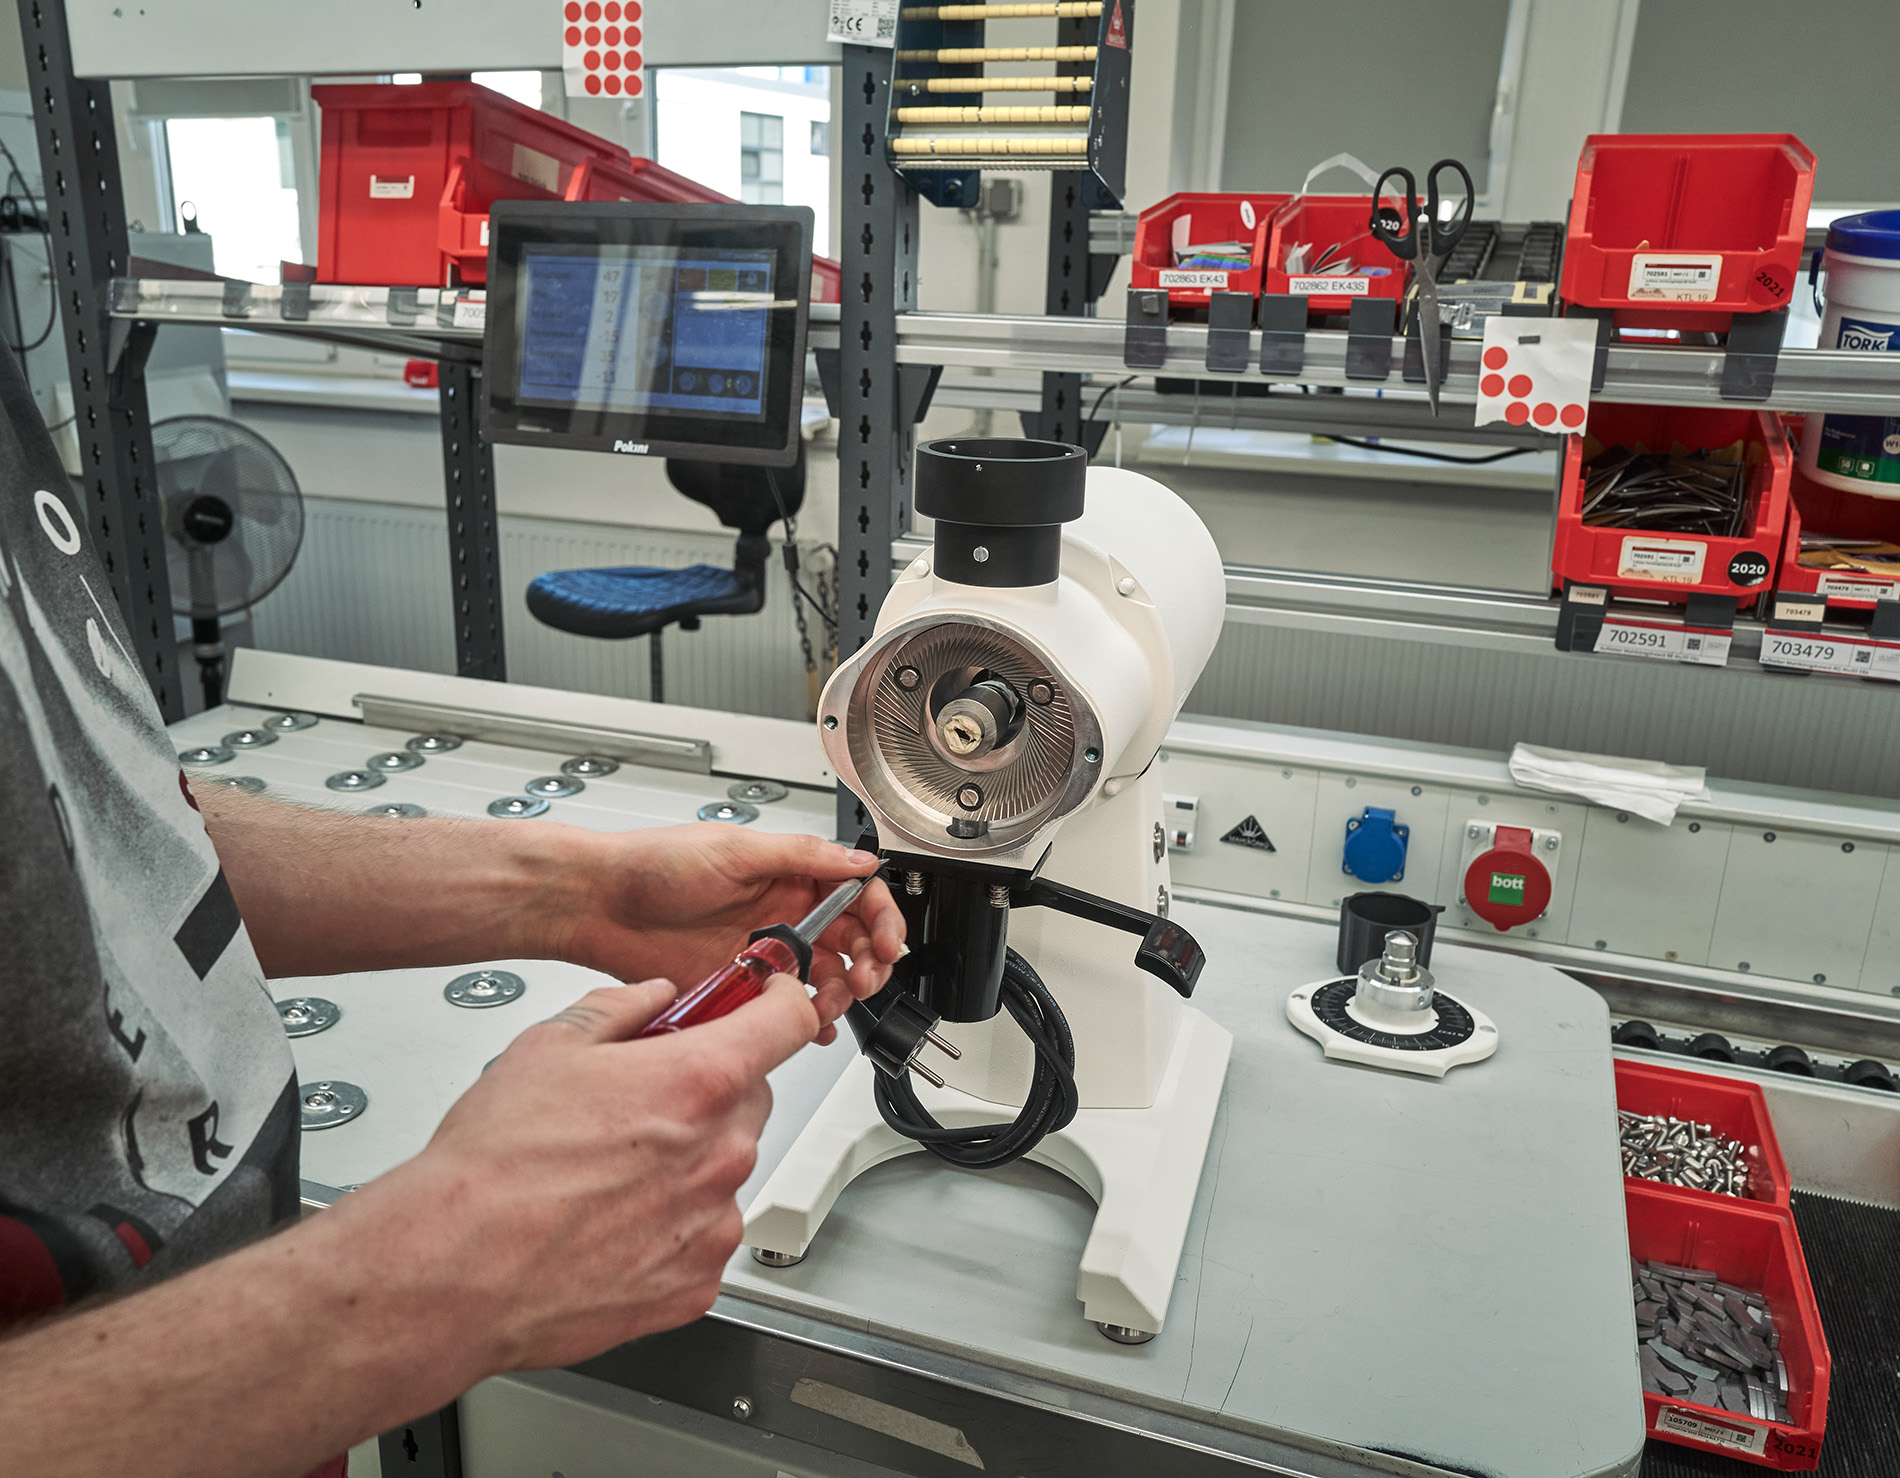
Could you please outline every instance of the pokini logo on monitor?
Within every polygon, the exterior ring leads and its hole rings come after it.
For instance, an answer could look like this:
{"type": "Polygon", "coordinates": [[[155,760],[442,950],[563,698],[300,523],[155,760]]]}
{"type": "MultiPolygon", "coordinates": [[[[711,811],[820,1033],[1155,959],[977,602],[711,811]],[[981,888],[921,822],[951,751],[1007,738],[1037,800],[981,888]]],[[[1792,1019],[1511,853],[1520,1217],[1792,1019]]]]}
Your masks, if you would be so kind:
{"type": "Polygon", "coordinates": [[[613,451],[617,453],[644,455],[649,453],[649,443],[616,439],[613,445],[613,451]]]}

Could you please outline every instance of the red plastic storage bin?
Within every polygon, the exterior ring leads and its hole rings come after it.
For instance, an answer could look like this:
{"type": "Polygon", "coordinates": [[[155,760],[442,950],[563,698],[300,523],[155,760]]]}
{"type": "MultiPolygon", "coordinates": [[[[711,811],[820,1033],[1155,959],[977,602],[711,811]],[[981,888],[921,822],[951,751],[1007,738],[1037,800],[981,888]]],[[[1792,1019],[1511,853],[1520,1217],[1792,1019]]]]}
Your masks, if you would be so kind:
{"type": "Polygon", "coordinates": [[[1291,198],[1273,217],[1267,243],[1263,292],[1276,295],[1289,294],[1307,297],[1309,317],[1349,313],[1353,302],[1363,297],[1403,300],[1409,282],[1410,266],[1370,233],[1372,197],[1369,191],[1365,195],[1343,196],[1306,195],[1291,198]],[[1302,242],[1310,247],[1304,266],[1314,267],[1328,249],[1338,244],[1357,268],[1365,269],[1346,278],[1331,279],[1305,273],[1289,274],[1285,269],[1288,250],[1302,242]]]}
{"type": "Polygon", "coordinates": [[[1758,1206],[1729,1197],[1710,1197],[1633,1180],[1624,1183],[1631,1258],[1710,1270],[1723,1281],[1758,1292],[1765,1299],[1779,1335],[1778,1350],[1789,1372],[1788,1424],[1765,1421],[1649,1391],[1643,1392],[1647,1429],[1654,1437],[1786,1471],[1807,1471],[1817,1467],[1825,1428],[1831,1362],[1805,1261],[1790,1213],[1783,1209],[1758,1206]]]}
{"type": "MultiPolygon", "coordinates": [[[[1699,1199],[1748,1200],[1783,1208],[1789,1205],[1791,1184],[1761,1089],[1751,1082],[1619,1059],[1614,1064],[1618,1108],[1642,1115],[1665,1115],[1702,1124],[1744,1145],[1750,1174],[1743,1199],[1682,1187],[1683,1194],[1699,1199]]],[[[1635,1184],[1659,1184],[1634,1177],[1628,1177],[1635,1184]]]]}
{"type": "Polygon", "coordinates": [[[322,86],[311,89],[322,111],[318,282],[376,285],[438,286],[485,281],[487,207],[496,199],[627,199],[723,202],[726,197],[563,121],[472,82],[322,86]]]}
{"type": "Polygon", "coordinates": [[[1849,539],[1877,539],[1900,545],[1900,501],[1853,494],[1807,480],[1797,463],[1793,472],[1777,589],[1786,593],[1823,596],[1829,607],[1867,611],[1880,599],[1900,599],[1900,578],[1861,571],[1803,566],[1799,561],[1803,529],[1849,539]]]}
{"type": "Polygon", "coordinates": [[[1617,326],[1722,331],[1733,312],[1760,312],[1788,306],[1799,280],[1816,156],[1792,134],[1590,135],[1580,156],[1568,222],[1560,294],[1566,303],[1614,309],[1617,326]]]}
{"type": "Polygon", "coordinates": [[[814,256],[813,261],[810,294],[811,302],[841,303],[841,263],[832,259],[814,256]]]}
{"type": "Polygon", "coordinates": [[[1609,588],[1616,595],[1683,602],[1696,593],[1734,596],[1740,606],[1769,590],[1783,541],[1793,456],[1782,422],[1775,413],[1749,409],[1694,409],[1597,403],[1592,406],[1582,435],[1568,436],[1552,566],[1554,588],[1561,590],[1566,579],[1609,588]],[[1745,443],[1747,532],[1738,537],[1585,526],[1582,520],[1586,436],[1607,447],[1618,443],[1663,452],[1678,444],[1692,451],[1745,443]]]}
{"type": "Polygon", "coordinates": [[[1139,213],[1131,265],[1131,286],[1139,289],[1166,288],[1174,313],[1208,309],[1212,291],[1245,292],[1256,297],[1260,294],[1267,236],[1274,213],[1292,197],[1284,194],[1177,193],[1139,213]],[[1188,245],[1208,245],[1224,242],[1250,242],[1250,263],[1245,269],[1228,271],[1212,268],[1184,268],[1176,266],[1174,240],[1177,221],[1188,220],[1188,245]]]}

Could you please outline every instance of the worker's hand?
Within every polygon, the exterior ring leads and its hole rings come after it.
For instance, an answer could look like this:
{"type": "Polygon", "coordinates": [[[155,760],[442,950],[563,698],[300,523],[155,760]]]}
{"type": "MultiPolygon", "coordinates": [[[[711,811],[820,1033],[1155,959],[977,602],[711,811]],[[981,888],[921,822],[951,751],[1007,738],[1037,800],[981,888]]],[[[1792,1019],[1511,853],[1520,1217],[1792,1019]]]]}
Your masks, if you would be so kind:
{"type": "Polygon", "coordinates": [[[519,1037],[450,1110],[422,1155],[346,1198],[320,1220],[345,1218],[376,1244],[392,1288],[408,1288],[439,1302],[424,1317],[457,1320],[471,1344],[464,1382],[500,1370],[562,1366],[637,1337],[690,1322],[708,1310],[743,1229],[735,1194],[751,1173],[772,1098],[764,1074],[815,1038],[820,1020],[802,985],[776,975],[759,998],[710,1023],[647,1041],[630,1039],[676,996],[664,979],[597,990],[519,1037]]]}
{"type": "MultiPolygon", "coordinates": [[[[871,874],[877,857],[808,835],[771,834],[725,823],[702,823],[685,827],[647,829],[601,837],[576,906],[563,910],[563,932],[552,951],[559,957],[629,980],[664,976],[687,990],[735,957],[754,929],[800,920],[841,880],[871,874]]],[[[814,946],[811,976],[823,1043],[834,1038],[834,1022],[856,997],[867,997],[883,986],[903,948],[905,921],[882,881],[873,881],[814,946]],[[852,958],[848,971],[840,955],[852,958]]]]}

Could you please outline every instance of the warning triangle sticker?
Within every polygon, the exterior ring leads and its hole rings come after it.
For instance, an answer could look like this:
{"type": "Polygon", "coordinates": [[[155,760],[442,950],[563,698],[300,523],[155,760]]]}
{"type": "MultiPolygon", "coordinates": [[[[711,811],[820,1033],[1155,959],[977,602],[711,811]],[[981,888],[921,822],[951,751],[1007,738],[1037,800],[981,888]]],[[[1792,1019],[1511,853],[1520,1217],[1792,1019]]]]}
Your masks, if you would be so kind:
{"type": "Polygon", "coordinates": [[[1123,15],[1121,0],[1114,0],[1109,22],[1103,40],[1106,45],[1120,49],[1127,50],[1128,44],[1123,15]]]}
{"type": "Polygon", "coordinates": [[[1277,850],[1255,816],[1249,815],[1220,838],[1224,842],[1272,853],[1277,850]]]}

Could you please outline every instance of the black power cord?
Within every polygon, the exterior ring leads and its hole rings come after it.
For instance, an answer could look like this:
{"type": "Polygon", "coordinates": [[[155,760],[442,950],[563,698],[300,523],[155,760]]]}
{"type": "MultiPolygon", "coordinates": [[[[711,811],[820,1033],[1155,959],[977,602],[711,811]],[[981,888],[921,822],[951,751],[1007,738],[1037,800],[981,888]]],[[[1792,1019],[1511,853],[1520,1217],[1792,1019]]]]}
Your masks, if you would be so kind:
{"type": "Polygon", "coordinates": [[[838,623],[815,597],[805,588],[800,579],[800,562],[796,540],[796,521],[786,510],[786,505],[771,468],[766,467],[765,474],[786,533],[781,546],[782,557],[795,597],[802,597],[829,631],[836,631],[838,623]]]}
{"type": "Polygon", "coordinates": [[[1458,465],[1482,465],[1528,454],[1535,448],[1512,448],[1489,454],[1469,457],[1436,452],[1420,448],[1397,446],[1347,436],[1322,434],[1324,440],[1365,450],[1458,465]]]}
{"type": "Polygon", "coordinates": [[[924,1038],[915,1020],[924,1014],[909,995],[890,986],[881,994],[893,997],[881,1014],[876,1011],[877,997],[853,1006],[850,1023],[879,1072],[875,1079],[875,1101],[885,1123],[899,1134],[916,1141],[946,1163],[981,1171],[1002,1167],[1032,1150],[1045,1136],[1066,1126],[1075,1116],[1079,1102],[1074,1081],[1074,1045],[1070,1029],[1056,1001],[1028,962],[1013,949],[1006,951],[1001,1000],[1035,1049],[1036,1063],[1027,1100],[1014,1121],[953,1129],[942,1127],[918,1099],[907,1070],[924,1038]],[[881,1027],[889,1034],[902,1033],[903,1043],[894,1050],[874,1039],[881,1027]]]}

